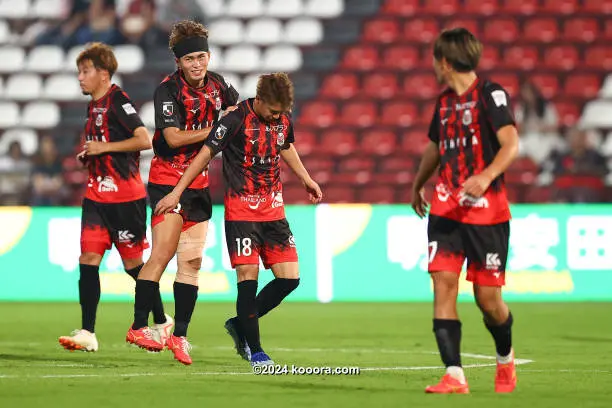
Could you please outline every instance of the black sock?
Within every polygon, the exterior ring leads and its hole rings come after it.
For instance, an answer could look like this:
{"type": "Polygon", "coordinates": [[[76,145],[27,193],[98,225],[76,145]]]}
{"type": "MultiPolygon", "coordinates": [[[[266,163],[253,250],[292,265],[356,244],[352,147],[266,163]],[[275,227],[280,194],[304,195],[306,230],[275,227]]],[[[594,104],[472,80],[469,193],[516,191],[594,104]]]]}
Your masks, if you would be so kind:
{"type": "MultiPolygon", "coordinates": [[[[153,315],[154,323],[158,324],[165,323],[166,321],[165,313],[162,301],[161,299],[161,295],[154,297],[154,301],[152,311],[153,315]]],[[[126,273],[131,276],[135,280],[137,281],[138,275],[144,264],[138,266],[129,270],[126,269],[126,273]]]]}
{"type": "Polygon", "coordinates": [[[259,293],[256,298],[257,308],[259,317],[263,316],[280,304],[285,297],[298,287],[299,283],[299,279],[276,278],[268,283],[259,293]]]}
{"type": "Polygon", "coordinates": [[[457,366],[461,367],[460,347],[461,337],[461,323],[459,320],[439,319],[433,319],[433,328],[441,358],[446,367],[453,366],[457,366]]]}
{"type": "Polygon", "coordinates": [[[263,351],[261,347],[260,340],[256,295],[258,282],[255,280],[245,280],[237,284],[238,293],[236,306],[238,318],[242,331],[253,354],[259,352],[263,351]]]}
{"type": "Polygon", "coordinates": [[[80,271],[79,288],[79,300],[82,312],[82,329],[88,330],[90,332],[94,334],[97,309],[99,303],[101,290],[100,287],[99,266],[80,264],[79,267],[80,271]]]}
{"type": "Polygon", "coordinates": [[[136,330],[148,326],[148,318],[150,311],[151,311],[155,296],[159,296],[159,283],[153,281],[137,279],[136,282],[135,298],[134,313],[134,321],[132,328],[136,330]]]}
{"type": "Polygon", "coordinates": [[[187,336],[187,331],[192,314],[195,308],[198,294],[198,286],[196,286],[178,282],[174,282],[173,286],[175,302],[175,322],[174,335],[178,337],[187,336]]]}
{"type": "Polygon", "coordinates": [[[485,325],[493,337],[496,347],[497,354],[500,356],[507,356],[510,354],[512,345],[512,334],[511,329],[513,322],[513,317],[510,312],[507,320],[503,324],[495,326],[496,325],[489,325],[485,320],[485,325]]]}

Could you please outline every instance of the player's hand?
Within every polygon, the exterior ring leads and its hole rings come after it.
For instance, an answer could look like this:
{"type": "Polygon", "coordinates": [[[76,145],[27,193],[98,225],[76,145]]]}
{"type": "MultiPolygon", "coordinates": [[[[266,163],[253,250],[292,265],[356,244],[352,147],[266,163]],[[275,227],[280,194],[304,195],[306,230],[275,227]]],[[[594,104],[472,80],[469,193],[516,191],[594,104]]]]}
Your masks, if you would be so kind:
{"type": "Polygon", "coordinates": [[[84,166],[86,166],[88,162],[87,152],[84,150],[82,151],[76,155],[76,159],[84,166]]]}
{"type": "Polygon", "coordinates": [[[481,173],[470,177],[464,182],[462,192],[467,195],[477,198],[481,197],[485,193],[489,186],[492,180],[485,173],[481,173]]]}
{"type": "Polygon", "coordinates": [[[178,206],[180,199],[180,195],[173,192],[171,192],[158,202],[155,208],[154,213],[156,215],[162,215],[167,213],[173,210],[178,206]]]}
{"type": "Polygon", "coordinates": [[[310,201],[315,204],[321,202],[323,195],[320,187],[315,181],[308,177],[303,183],[306,190],[308,192],[310,201]]]}
{"type": "Polygon", "coordinates": [[[413,191],[412,198],[412,207],[416,214],[421,218],[426,216],[428,210],[429,204],[425,197],[425,191],[423,187],[418,191],[413,191]]]}
{"type": "Polygon", "coordinates": [[[84,146],[84,150],[88,156],[94,156],[103,154],[107,152],[106,147],[107,149],[106,143],[102,142],[92,141],[87,141],[84,146]]]}
{"type": "Polygon", "coordinates": [[[227,115],[228,113],[233,111],[237,109],[238,107],[237,105],[233,105],[226,108],[221,115],[221,117],[223,117],[227,115]]]}

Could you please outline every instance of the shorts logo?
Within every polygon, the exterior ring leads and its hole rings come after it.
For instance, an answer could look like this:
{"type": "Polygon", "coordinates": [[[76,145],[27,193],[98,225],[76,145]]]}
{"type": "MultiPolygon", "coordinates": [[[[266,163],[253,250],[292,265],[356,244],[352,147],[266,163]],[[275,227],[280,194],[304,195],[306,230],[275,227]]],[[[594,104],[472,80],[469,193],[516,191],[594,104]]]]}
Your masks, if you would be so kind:
{"type": "Polygon", "coordinates": [[[173,213],[180,214],[182,207],[181,203],[178,203],[176,207],[172,210],[173,213]]]}
{"type": "Polygon", "coordinates": [[[118,241],[122,243],[131,242],[135,237],[134,235],[129,232],[129,230],[119,230],[118,233],[118,241]]]}
{"type": "Polygon", "coordinates": [[[163,102],[162,107],[162,112],[164,116],[172,116],[174,112],[173,111],[173,106],[174,106],[173,102],[163,102]]]}
{"type": "Polygon", "coordinates": [[[98,184],[99,182],[98,188],[98,192],[118,192],[118,187],[114,181],[113,177],[107,176],[102,179],[100,176],[97,178],[98,184]]]}
{"type": "Polygon", "coordinates": [[[296,247],[295,242],[294,236],[292,235],[291,234],[288,238],[289,246],[292,247],[296,247]]]}
{"type": "Polygon", "coordinates": [[[498,271],[501,266],[501,261],[500,261],[498,253],[487,253],[486,256],[486,268],[487,270],[491,270],[498,271]]]}
{"type": "Polygon", "coordinates": [[[221,138],[222,140],[227,131],[227,127],[226,127],[220,123],[219,126],[216,131],[215,133],[215,137],[220,140],[221,138]]]}

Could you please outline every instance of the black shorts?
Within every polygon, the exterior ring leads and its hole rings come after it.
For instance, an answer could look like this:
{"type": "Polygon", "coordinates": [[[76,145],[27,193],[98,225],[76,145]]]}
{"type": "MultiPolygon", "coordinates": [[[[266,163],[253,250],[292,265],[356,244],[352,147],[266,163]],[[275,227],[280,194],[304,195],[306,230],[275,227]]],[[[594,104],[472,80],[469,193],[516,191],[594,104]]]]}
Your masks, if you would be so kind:
{"type": "Polygon", "coordinates": [[[90,252],[103,255],[105,251],[111,249],[113,242],[123,259],[131,259],[141,257],[144,250],[149,247],[146,237],[146,199],[119,203],[101,203],[84,198],[82,203],[81,248],[82,253],[90,252]]]}
{"type": "MultiPolygon", "coordinates": [[[[209,220],[212,215],[212,203],[208,187],[203,189],[186,189],[181,196],[179,203],[180,207],[178,213],[183,217],[183,230],[187,229],[195,224],[209,220]]],[[[155,210],[157,203],[173,190],[173,186],[155,184],[150,182],[147,187],[151,209],[155,210]]],[[[163,215],[160,216],[152,215],[152,227],[156,225],[164,219],[163,215]]]]}
{"type": "Polygon", "coordinates": [[[293,235],[286,219],[260,222],[244,221],[225,221],[225,227],[226,241],[232,267],[244,264],[259,264],[260,256],[266,269],[277,263],[299,261],[293,235]]]}
{"type": "Polygon", "coordinates": [[[478,225],[461,223],[444,217],[430,215],[428,226],[429,256],[429,272],[446,271],[460,273],[465,260],[467,259],[467,280],[483,286],[503,286],[505,282],[505,274],[509,243],[509,222],[490,225],[478,225]]]}

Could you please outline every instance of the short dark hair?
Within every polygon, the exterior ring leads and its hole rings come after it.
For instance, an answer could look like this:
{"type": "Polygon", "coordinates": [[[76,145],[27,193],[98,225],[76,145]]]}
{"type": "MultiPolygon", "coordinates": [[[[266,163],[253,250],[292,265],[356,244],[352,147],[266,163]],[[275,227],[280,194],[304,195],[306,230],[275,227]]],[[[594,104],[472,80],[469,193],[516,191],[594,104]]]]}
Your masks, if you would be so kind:
{"type": "Polygon", "coordinates": [[[452,67],[455,71],[464,73],[472,71],[477,68],[482,52],[483,47],[480,41],[467,29],[460,27],[442,31],[435,41],[433,49],[434,58],[438,61],[445,59],[452,67]]]}
{"type": "Polygon", "coordinates": [[[105,43],[95,42],[94,43],[88,44],[86,48],[79,54],[76,60],[77,67],[86,60],[90,60],[96,69],[106,70],[111,78],[117,70],[118,66],[118,63],[111,47],[105,43]]]}
{"type": "Polygon", "coordinates": [[[192,20],[183,20],[175,23],[172,28],[169,38],[169,48],[172,50],[178,43],[187,38],[194,37],[201,37],[208,38],[209,34],[207,29],[200,23],[192,20]]]}
{"type": "Polygon", "coordinates": [[[259,78],[257,86],[257,96],[266,103],[278,103],[282,106],[284,110],[289,111],[293,105],[294,97],[294,89],[293,84],[289,77],[286,73],[272,73],[261,75],[259,78]]]}

